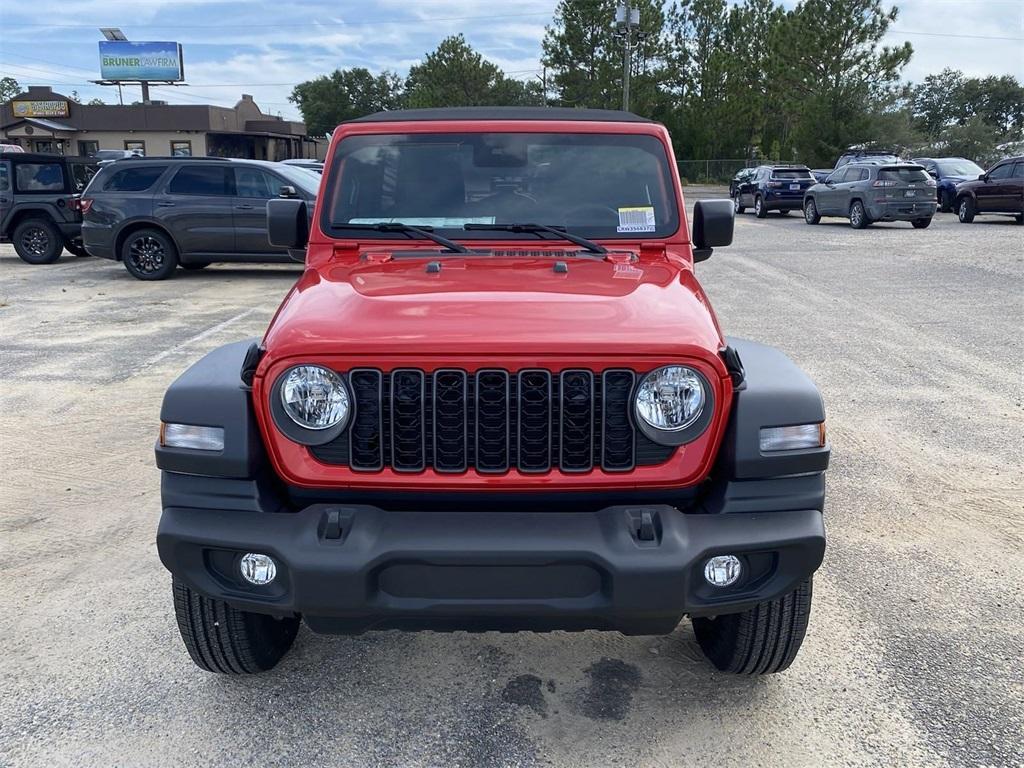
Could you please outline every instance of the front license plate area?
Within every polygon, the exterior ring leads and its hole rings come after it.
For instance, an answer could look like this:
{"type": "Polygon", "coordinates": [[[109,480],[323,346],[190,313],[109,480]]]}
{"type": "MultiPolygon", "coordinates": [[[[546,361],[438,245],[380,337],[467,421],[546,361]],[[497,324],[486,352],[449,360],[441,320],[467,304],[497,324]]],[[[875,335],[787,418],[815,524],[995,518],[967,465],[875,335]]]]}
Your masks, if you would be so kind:
{"type": "Polygon", "coordinates": [[[789,189],[792,190],[798,190],[801,188],[800,187],[799,183],[789,184],[789,189]]]}
{"type": "Polygon", "coordinates": [[[917,191],[913,190],[906,190],[904,193],[905,197],[912,198],[910,197],[915,197],[917,191]]]}

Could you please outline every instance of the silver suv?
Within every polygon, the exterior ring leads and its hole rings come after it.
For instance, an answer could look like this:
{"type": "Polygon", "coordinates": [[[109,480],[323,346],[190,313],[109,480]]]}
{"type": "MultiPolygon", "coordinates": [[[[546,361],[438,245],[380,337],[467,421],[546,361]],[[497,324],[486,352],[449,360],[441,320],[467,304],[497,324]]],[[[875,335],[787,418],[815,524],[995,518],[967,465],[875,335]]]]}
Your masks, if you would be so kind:
{"type": "Polygon", "coordinates": [[[853,228],[862,229],[877,221],[910,221],[914,228],[922,229],[929,226],[937,207],[935,182],[921,165],[909,163],[876,162],[853,162],[836,170],[823,182],[811,186],[804,195],[803,208],[806,224],[817,224],[824,215],[848,218],[853,228]]]}

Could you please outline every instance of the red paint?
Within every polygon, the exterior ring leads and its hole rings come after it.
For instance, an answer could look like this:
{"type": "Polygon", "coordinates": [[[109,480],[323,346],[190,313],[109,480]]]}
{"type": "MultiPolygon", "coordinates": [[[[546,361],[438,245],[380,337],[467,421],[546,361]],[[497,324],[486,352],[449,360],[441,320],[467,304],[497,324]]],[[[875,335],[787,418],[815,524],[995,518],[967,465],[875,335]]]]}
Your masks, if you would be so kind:
{"type": "MultiPolygon", "coordinates": [[[[440,489],[583,489],[687,486],[701,481],[709,472],[728,417],[733,390],[718,351],[725,345],[713,311],[694,275],[681,188],[674,189],[680,212],[680,229],[661,240],[607,241],[609,249],[639,254],[631,264],[615,254],[604,260],[566,258],[568,274],[554,273],[552,258],[443,258],[440,274],[427,274],[426,262],[438,259],[436,245],[400,237],[394,240],[329,239],[319,228],[319,209],[314,213],[306,271],[286,297],[264,337],[265,354],[252,387],[258,418],[274,467],[286,482],[305,487],[440,489]],[[284,438],[273,425],[267,406],[268,388],[285,368],[298,362],[321,363],[342,371],[355,367],[416,367],[507,368],[543,367],[555,371],[570,367],[630,367],[641,372],[664,364],[681,362],[701,369],[716,390],[716,416],[710,427],[698,440],[677,450],[668,462],[623,473],[602,472],[491,475],[381,472],[365,473],[318,462],[306,448],[284,438]],[[421,258],[388,259],[392,247],[407,251],[419,247],[430,253],[421,258]]],[[[666,148],[674,178],[678,178],[667,131],[656,124],[517,121],[443,121],[343,125],[335,132],[329,158],[344,136],[363,133],[486,132],[646,133],[656,136],[666,148]]],[[[479,240],[479,246],[494,249],[523,247],[523,240],[479,240]]],[[[557,241],[530,241],[529,248],[564,252],[568,246],[557,241]]]]}

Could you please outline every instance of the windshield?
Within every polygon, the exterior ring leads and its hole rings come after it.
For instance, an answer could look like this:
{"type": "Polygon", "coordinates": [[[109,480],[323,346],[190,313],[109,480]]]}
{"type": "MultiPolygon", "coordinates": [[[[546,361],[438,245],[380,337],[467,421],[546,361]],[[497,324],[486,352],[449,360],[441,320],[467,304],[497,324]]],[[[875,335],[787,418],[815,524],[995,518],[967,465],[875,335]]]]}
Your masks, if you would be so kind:
{"type": "Polygon", "coordinates": [[[936,164],[942,176],[953,176],[976,177],[984,173],[983,169],[972,161],[961,159],[947,160],[937,162],[936,164]]]}
{"type": "MultiPolygon", "coordinates": [[[[451,238],[475,239],[532,237],[528,232],[463,231],[465,224],[539,224],[562,227],[586,238],[666,237],[676,231],[680,221],[665,147],[654,136],[614,134],[489,133],[428,134],[350,136],[339,143],[326,184],[331,191],[329,204],[324,206],[324,229],[344,237],[346,224],[363,225],[387,222],[434,228],[451,238]]],[[[394,237],[388,234],[368,231],[359,236],[394,237]]]]}
{"type": "Polygon", "coordinates": [[[777,169],[772,172],[772,178],[777,179],[810,179],[811,175],[810,171],[806,169],[777,169]]]}
{"type": "Polygon", "coordinates": [[[923,168],[915,167],[900,167],[898,168],[884,168],[879,170],[878,174],[878,178],[883,179],[896,180],[908,183],[926,181],[930,178],[928,174],[923,168]]]}

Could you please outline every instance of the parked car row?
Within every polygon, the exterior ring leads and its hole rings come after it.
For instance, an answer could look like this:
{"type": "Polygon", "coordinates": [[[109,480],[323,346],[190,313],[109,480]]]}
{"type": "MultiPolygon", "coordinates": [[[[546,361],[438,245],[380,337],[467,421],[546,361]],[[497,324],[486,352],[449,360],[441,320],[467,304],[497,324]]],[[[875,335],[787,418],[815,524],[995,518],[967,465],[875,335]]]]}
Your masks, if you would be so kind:
{"type": "Polygon", "coordinates": [[[820,179],[821,172],[801,165],[764,165],[740,170],[729,184],[737,215],[751,206],[759,219],[774,209],[784,215],[797,208],[802,209],[807,224],[817,224],[823,216],[847,217],[854,228],[864,228],[877,221],[908,221],[916,228],[928,228],[936,210],[955,211],[962,223],[971,223],[978,214],[1011,214],[1024,225],[1024,156],[1004,159],[986,171],[965,158],[920,158],[905,162],[892,153],[859,151],[842,154],[833,170],[820,179]]]}
{"type": "Polygon", "coordinates": [[[266,200],[283,195],[314,201],[321,179],[316,169],[296,164],[217,158],[128,156],[102,159],[4,152],[0,157],[0,242],[12,242],[19,256],[31,264],[53,263],[64,249],[81,256],[90,255],[121,261],[133,276],[147,281],[170,277],[177,268],[200,269],[214,262],[288,262],[288,251],[270,246],[267,237],[266,200]]]}

